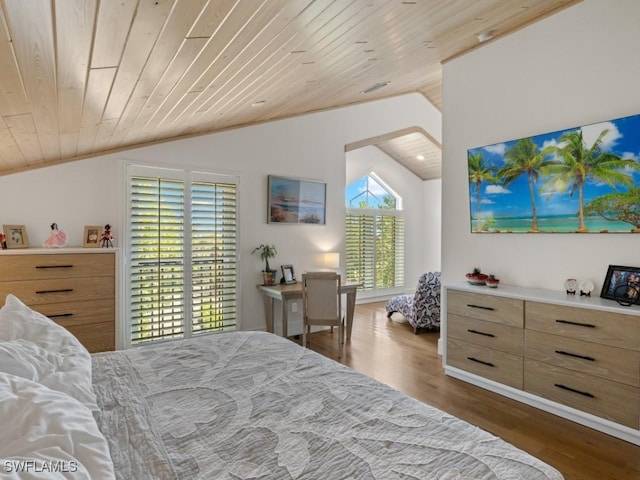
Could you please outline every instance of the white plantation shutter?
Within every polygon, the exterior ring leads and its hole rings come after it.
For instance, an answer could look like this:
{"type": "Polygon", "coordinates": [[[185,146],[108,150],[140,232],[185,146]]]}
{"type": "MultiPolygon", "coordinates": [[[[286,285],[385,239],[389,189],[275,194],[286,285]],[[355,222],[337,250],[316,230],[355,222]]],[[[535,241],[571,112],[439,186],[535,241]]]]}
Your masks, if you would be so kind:
{"type": "Polygon", "coordinates": [[[377,209],[348,209],[345,222],[346,276],[347,280],[363,284],[361,291],[367,291],[398,288],[404,286],[404,219],[401,211],[388,211],[382,212],[377,209]]]}
{"type": "Polygon", "coordinates": [[[130,343],[170,338],[185,338],[205,332],[235,329],[237,316],[236,279],[236,183],[225,177],[221,182],[211,175],[129,166],[129,187],[128,298],[130,322],[130,343]]]}

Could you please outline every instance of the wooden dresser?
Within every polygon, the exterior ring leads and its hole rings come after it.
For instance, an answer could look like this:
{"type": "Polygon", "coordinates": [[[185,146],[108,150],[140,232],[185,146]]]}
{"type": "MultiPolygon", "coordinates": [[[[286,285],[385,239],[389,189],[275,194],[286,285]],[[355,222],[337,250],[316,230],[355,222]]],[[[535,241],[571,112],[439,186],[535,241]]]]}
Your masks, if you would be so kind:
{"type": "Polygon", "coordinates": [[[4,299],[10,292],[31,308],[49,317],[75,335],[90,352],[115,350],[115,286],[116,250],[100,249],[62,248],[63,249],[29,249],[1,250],[0,258],[0,302],[4,304],[4,299]]]}
{"type": "Polygon", "coordinates": [[[596,297],[577,297],[560,292],[504,286],[494,289],[461,283],[444,286],[443,327],[445,373],[450,375],[640,445],[640,307],[620,307],[616,302],[596,297]]]}

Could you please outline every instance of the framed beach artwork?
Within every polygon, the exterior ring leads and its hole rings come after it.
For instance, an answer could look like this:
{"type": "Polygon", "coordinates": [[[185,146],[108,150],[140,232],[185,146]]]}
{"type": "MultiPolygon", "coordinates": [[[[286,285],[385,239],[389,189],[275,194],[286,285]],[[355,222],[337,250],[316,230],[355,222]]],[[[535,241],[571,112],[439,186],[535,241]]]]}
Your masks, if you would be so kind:
{"type": "Polygon", "coordinates": [[[472,233],[640,233],[640,115],[636,115],[613,120],[495,144],[468,150],[468,171],[471,229],[472,233]]]}
{"type": "Polygon", "coordinates": [[[326,183],[317,181],[304,180],[273,176],[269,175],[268,180],[268,223],[299,224],[315,224],[322,225],[326,224],[326,183]]]}

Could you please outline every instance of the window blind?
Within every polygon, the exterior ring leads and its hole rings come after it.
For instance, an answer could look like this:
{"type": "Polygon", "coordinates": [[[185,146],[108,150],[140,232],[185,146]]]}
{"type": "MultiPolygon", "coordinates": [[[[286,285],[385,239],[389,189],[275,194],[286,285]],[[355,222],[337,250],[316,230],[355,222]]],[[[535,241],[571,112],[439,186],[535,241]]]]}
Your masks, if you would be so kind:
{"type": "Polygon", "coordinates": [[[353,209],[353,213],[347,213],[345,226],[346,270],[347,280],[362,283],[362,291],[399,287],[404,286],[404,220],[401,214],[394,212],[382,213],[378,210],[353,209]]]}
{"type": "Polygon", "coordinates": [[[130,342],[135,343],[166,338],[185,338],[205,332],[235,329],[237,311],[236,224],[236,183],[230,183],[131,175],[130,180],[129,203],[130,209],[129,242],[129,284],[130,342]]]}

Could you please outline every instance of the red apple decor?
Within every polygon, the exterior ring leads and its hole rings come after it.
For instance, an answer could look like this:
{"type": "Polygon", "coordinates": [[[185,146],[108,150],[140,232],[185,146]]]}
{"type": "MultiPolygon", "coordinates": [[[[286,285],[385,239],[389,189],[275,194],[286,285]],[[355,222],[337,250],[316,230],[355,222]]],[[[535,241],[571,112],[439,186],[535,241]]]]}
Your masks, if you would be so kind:
{"type": "Polygon", "coordinates": [[[467,273],[466,276],[468,282],[473,285],[485,285],[487,280],[489,276],[485,274],[482,274],[480,268],[476,267],[472,273],[467,273]]]}

